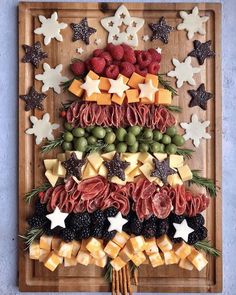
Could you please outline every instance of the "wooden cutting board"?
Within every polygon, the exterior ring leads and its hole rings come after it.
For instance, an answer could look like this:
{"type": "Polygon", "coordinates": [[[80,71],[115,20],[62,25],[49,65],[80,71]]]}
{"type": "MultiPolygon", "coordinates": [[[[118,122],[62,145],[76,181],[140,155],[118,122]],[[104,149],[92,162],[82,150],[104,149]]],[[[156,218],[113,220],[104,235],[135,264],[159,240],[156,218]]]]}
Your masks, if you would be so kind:
{"type": "MultiPolygon", "coordinates": [[[[33,31],[39,24],[38,15],[50,16],[54,11],[58,12],[59,20],[68,24],[79,21],[86,16],[90,25],[97,28],[97,34],[91,37],[91,44],[87,47],[79,41],[72,42],[72,31],[69,26],[62,32],[64,42],[59,42],[54,39],[48,46],[43,46],[49,57],[46,61],[54,68],[58,63],[63,63],[63,74],[71,78],[68,66],[72,57],[80,57],[76,52],[76,48],[82,46],[86,51],[82,58],[87,58],[96,47],[94,43],[95,38],[102,38],[102,43],[98,46],[103,48],[107,38],[107,32],[98,24],[101,18],[112,15],[118,7],[118,3],[109,3],[105,14],[101,9],[101,4],[95,3],[39,3],[21,2],[19,6],[19,94],[26,94],[30,86],[34,85],[39,92],[42,84],[34,79],[35,74],[42,73],[42,65],[36,70],[29,64],[25,64],[20,61],[24,55],[22,44],[30,45],[34,42],[39,40],[43,43],[42,35],[35,35],[33,31]]],[[[207,91],[214,93],[215,99],[208,102],[208,108],[206,113],[199,108],[188,108],[189,96],[186,91],[193,88],[187,84],[178,90],[178,95],[174,99],[173,104],[181,106],[184,110],[181,114],[176,116],[178,122],[188,122],[192,113],[196,113],[201,120],[210,120],[211,124],[209,130],[212,140],[203,140],[189,164],[192,169],[201,169],[203,175],[212,178],[221,188],[221,121],[222,117],[221,100],[221,5],[212,3],[207,4],[198,4],[201,15],[206,15],[210,17],[206,25],[206,36],[195,35],[196,39],[202,41],[212,40],[213,46],[216,52],[215,58],[209,59],[203,64],[201,74],[195,75],[197,84],[205,83],[207,91]]],[[[103,279],[104,270],[93,266],[86,267],[82,266],[67,268],[60,266],[53,274],[41,264],[30,260],[27,253],[24,249],[24,243],[19,241],[19,285],[20,291],[91,291],[97,292],[110,291],[110,285],[103,279]]],[[[222,288],[222,260],[209,257],[209,266],[203,271],[185,271],[176,266],[165,266],[154,269],[149,266],[141,266],[139,272],[139,286],[135,290],[139,292],[220,292],[222,288]]],[[[191,41],[187,39],[185,31],[176,31],[170,34],[169,44],[165,45],[159,41],[149,42],[143,42],[141,37],[145,34],[151,34],[147,23],[158,21],[160,17],[164,16],[169,24],[175,27],[181,21],[179,10],[190,10],[197,4],[187,3],[171,4],[151,3],[131,3],[125,4],[132,16],[144,17],[146,23],[139,33],[139,50],[151,47],[162,47],[161,73],[165,73],[173,69],[171,58],[175,57],[182,61],[192,49],[193,45],[191,41]]],[[[29,116],[34,114],[38,117],[43,116],[41,111],[24,112],[24,102],[19,100],[19,233],[23,235],[27,227],[26,219],[30,212],[30,207],[23,201],[24,194],[45,181],[43,177],[44,171],[42,159],[52,157],[56,152],[52,152],[43,156],[35,144],[35,138],[24,134],[25,129],[30,127],[29,116]]],[[[221,222],[222,215],[221,200],[221,190],[219,189],[217,198],[212,201],[206,213],[206,220],[209,233],[209,238],[214,246],[220,250],[222,245],[221,222]]],[[[75,98],[66,92],[58,95],[49,89],[45,103],[45,111],[50,113],[51,121],[62,123],[58,114],[61,102],[75,98]]],[[[194,148],[189,141],[185,147],[194,148]]],[[[193,65],[198,66],[197,61],[193,58],[193,65]]],[[[171,79],[172,85],[175,86],[175,79],[171,79]]]]}

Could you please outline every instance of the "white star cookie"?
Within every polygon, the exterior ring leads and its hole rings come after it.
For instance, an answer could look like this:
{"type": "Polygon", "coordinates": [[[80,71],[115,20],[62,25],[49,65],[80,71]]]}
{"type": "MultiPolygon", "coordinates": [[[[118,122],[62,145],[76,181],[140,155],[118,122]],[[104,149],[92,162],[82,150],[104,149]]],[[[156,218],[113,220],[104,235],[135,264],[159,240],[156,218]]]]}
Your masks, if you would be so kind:
{"type": "Polygon", "coordinates": [[[184,82],[188,82],[191,85],[195,85],[196,83],[194,79],[193,80],[193,76],[195,73],[199,73],[201,70],[201,68],[193,67],[192,68],[191,61],[191,57],[187,57],[184,62],[181,63],[175,58],[172,59],[172,63],[174,64],[176,70],[168,72],[167,75],[171,77],[176,77],[177,79],[177,83],[176,83],[178,88],[182,87],[182,86],[184,82]]]}
{"type": "Polygon", "coordinates": [[[52,133],[55,129],[59,128],[59,124],[51,124],[49,121],[50,117],[48,113],[45,113],[42,119],[38,119],[38,118],[34,116],[30,116],[30,120],[33,124],[33,127],[26,130],[25,133],[30,135],[33,134],[36,136],[36,143],[37,145],[41,143],[44,138],[46,138],[49,140],[53,140],[54,138],[53,134],[52,133]]]}
{"type": "Polygon", "coordinates": [[[99,86],[100,80],[95,80],[91,79],[87,74],[85,83],[80,86],[81,88],[85,90],[88,96],[90,96],[94,93],[101,93],[99,89],[99,86]]]}
{"type": "Polygon", "coordinates": [[[141,91],[139,95],[139,98],[147,98],[150,102],[154,103],[155,99],[155,94],[158,90],[158,88],[154,87],[152,81],[153,80],[150,80],[144,84],[138,84],[139,87],[141,91]]]}
{"type": "Polygon", "coordinates": [[[204,138],[205,139],[209,139],[211,138],[210,134],[206,132],[206,128],[210,125],[210,121],[206,121],[200,122],[197,115],[195,114],[193,114],[191,118],[191,122],[189,123],[180,123],[180,126],[184,129],[185,129],[184,139],[187,140],[191,139],[192,140],[195,147],[198,147],[200,143],[200,139],[204,138]]]}
{"type": "Polygon", "coordinates": [[[184,11],[180,11],[180,15],[183,20],[183,22],[178,25],[177,28],[179,30],[185,30],[189,33],[187,33],[188,39],[192,39],[194,35],[194,33],[199,33],[203,35],[207,34],[206,33],[205,29],[203,27],[203,23],[207,22],[209,18],[210,17],[205,16],[201,17],[199,16],[199,12],[198,7],[194,7],[192,11],[192,13],[188,14],[188,13],[184,11]]]}
{"type": "Polygon", "coordinates": [[[119,211],[118,214],[114,217],[108,217],[108,222],[109,220],[110,225],[108,229],[108,231],[112,231],[115,230],[119,232],[122,232],[122,229],[124,225],[128,222],[128,220],[123,218],[121,213],[119,211]]]}
{"type": "Polygon", "coordinates": [[[124,91],[128,90],[130,87],[125,84],[123,80],[123,77],[119,77],[117,80],[109,79],[108,79],[110,83],[111,87],[110,85],[110,88],[108,92],[110,93],[114,93],[117,94],[121,99],[124,93],[124,91]]]}
{"type": "Polygon", "coordinates": [[[64,76],[61,75],[62,68],[63,68],[62,64],[57,65],[55,68],[51,68],[47,63],[44,63],[43,66],[44,72],[43,74],[39,74],[35,76],[35,79],[43,82],[42,91],[43,92],[47,91],[49,88],[53,88],[53,89],[56,93],[60,94],[61,90],[60,85],[63,81],[64,82],[68,81],[68,78],[64,76]]]}
{"type": "Polygon", "coordinates": [[[47,219],[49,219],[51,222],[51,229],[55,228],[55,227],[59,226],[63,228],[65,228],[65,220],[69,214],[67,213],[65,213],[61,212],[59,208],[57,207],[56,207],[53,213],[46,215],[47,219]]]}
{"type": "Polygon", "coordinates": [[[121,5],[117,10],[115,13],[115,15],[111,17],[107,17],[101,20],[101,23],[104,28],[109,32],[108,37],[108,43],[112,43],[116,45],[119,44],[124,43],[130,46],[138,46],[138,39],[137,32],[143,27],[144,23],[144,19],[136,17],[131,17],[129,12],[125,6],[121,5]],[[122,24],[125,28],[126,29],[122,30],[121,31],[122,28],[122,24]]]}
{"type": "Polygon", "coordinates": [[[190,233],[194,232],[194,228],[193,230],[192,228],[188,226],[186,219],[184,219],[180,224],[176,223],[173,223],[174,228],[175,226],[176,231],[174,237],[175,238],[181,238],[186,242],[188,242],[188,237],[190,233]]]}
{"type": "Polygon", "coordinates": [[[34,33],[37,34],[43,34],[44,36],[44,44],[47,45],[52,41],[50,40],[54,38],[59,41],[63,41],[63,38],[60,32],[61,29],[65,29],[67,26],[67,24],[65,23],[60,23],[57,21],[58,17],[58,16],[57,12],[54,12],[48,19],[41,15],[39,15],[39,19],[41,23],[41,27],[38,28],[34,30],[34,33]]]}

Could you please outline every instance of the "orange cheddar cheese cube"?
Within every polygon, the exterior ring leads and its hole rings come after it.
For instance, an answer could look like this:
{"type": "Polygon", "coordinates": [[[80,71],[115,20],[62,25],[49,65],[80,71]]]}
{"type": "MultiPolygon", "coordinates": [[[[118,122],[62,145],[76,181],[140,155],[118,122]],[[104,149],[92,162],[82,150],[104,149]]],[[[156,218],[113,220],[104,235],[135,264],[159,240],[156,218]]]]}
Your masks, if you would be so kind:
{"type": "Polygon", "coordinates": [[[123,232],[117,232],[115,236],[112,241],[118,245],[119,247],[123,248],[126,243],[130,237],[127,233],[123,232]]]}
{"type": "Polygon", "coordinates": [[[92,101],[96,102],[98,98],[99,93],[93,93],[93,94],[89,96],[86,94],[84,98],[85,101],[92,101]]]}
{"type": "Polygon", "coordinates": [[[40,249],[40,253],[39,262],[43,262],[44,263],[49,255],[51,253],[49,251],[44,249],[40,249]]]}
{"type": "Polygon", "coordinates": [[[163,252],[165,264],[168,265],[173,264],[177,264],[179,261],[181,259],[177,256],[173,250],[169,251],[163,252]]]}
{"type": "Polygon", "coordinates": [[[44,266],[50,270],[50,271],[54,271],[61,262],[61,258],[54,252],[52,251],[47,258],[44,263],[44,266]]]}
{"type": "Polygon", "coordinates": [[[78,97],[81,97],[84,91],[80,86],[83,84],[80,80],[74,79],[69,88],[68,87],[69,92],[70,92],[78,97]]]}
{"type": "Polygon", "coordinates": [[[79,263],[86,266],[90,264],[92,259],[92,258],[88,251],[81,251],[81,249],[78,253],[76,258],[78,263],[79,263]]]}
{"type": "Polygon", "coordinates": [[[130,86],[132,88],[138,89],[138,84],[143,84],[145,80],[145,77],[142,76],[134,72],[130,78],[128,82],[128,86],[130,86]]]}
{"type": "Polygon", "coordinates": [[[99,259],[95,259],[94,262],[95,265],[99,267],[104,268],[107,264],[107,255],[103,256],[103,257],[99,259]]]}
{"type": "Polygon", "coordinates": [[[117,257],[117,256],[119,253],[121,249],[117,244],[112,241],[109,241],[104,249],[104,251],[109,257],[113,258],[117,257]]]}
{"type": "Polygon", "coordinates": [[[161,88],[156,92],[155,101],[156,99],[156,104],[170,105],[172,102],[172,95],[170,91],[166,89],[161,88]]]}
{"type": "Polygon", "coordinates": [[[164,252],[172,250],[173,246],[173,245],[168,236],[166,235],[165,235],[161,236],[161,237],[157,239],[157,244],[159,248],[160,248],[162,252],[164,252]]]}
{"type": "Polygon", "coordinates": [[[180,259],[179,266],[180,268],[192,271],[193,269],[193,264],[186,258],[184,259],[180,259]]]}
{"type": "Polygon", "coordinates": [[[103,241],[99,239],[93,238],[93,237],[89,239],[88,239],[86,243],[86,249],[91,253],[95,252],[101,249],[103,249],[103,241]]]}
{"type": "Polygon", "coordinates": [[[62,241],[58,250],[58,255],[62,257],[64,257],[71,258],[72,254],[73,244],[72,242],[67,243],[63,241],[62,241]]]}
{"type": "Polygon", "coordinates": [[[127,264],[118,256],[119,257],[117,257],[110,262],[110,263],[115,270],[118,271],[127,264]]]}
{"type": "Polygon", "coordinates": [[[184,259],[191,254],[192,248],[192,247],[183,241],[180,243],[178,243],[174,245],[174,250],[176,255],[182,259],[184,259]]]}
{"type": "Polygon", "coordinates": [[[131,260],[137,267],[144,263],[146,261],[146,257],[144,253],[143,252],[139,252],[135,254],[134,254],[131,259],[131,260]]]}
{"type": "Polygon", "coordinates": [[[121,74],[119,74],[117,78],[117,79],[121,77],[123,78],[123,83],[126,84],[128,83],[129,79],[129,78],[121,74]]]}
{"type": "Polygon", "coordinates": [[[100,249],[96,251],[90,253],[93,258],[96,259],[100,259],[104,257],[105,255],[106,257],[106,254],[103,249],[100,249]]]}
{"type": "Polygon", "coordinates": [[[51,251],[52,239],[53,238],[45,235],[43,235],[40,237],[40,241],[39,244],[41,249],[45,249],[46,250],[51,251]]]}
{"type": "Polygon", "coordinates": [[[154,253],[158,253],[159,251],[159,250],[156,243],[156,239],[153,237],[154,238],[146,239],[145,241],[146,245],[145,247],[145,251],[148,256],[154,253]]]}
{"type": "Polygon", "coordinates": [[[187,257],[190,262],[196,267],[198,271],[201,271],[208,263],[208,262],[202,253],[198,251],[194,248],[192,248],[192,250],[191,254],[187,257]]]}
{"type": "MultiPolygon", "coordinates": [[[[30,245],[29,250],[29,255],[30,259],[39,260],[40,256],[40,246],[38,242],[34,242],[30,245]]],[[[46,249],[45,251],[47,251],[46,249]]]]}
{"type": "Polygon", "coordinates": [[[127,263],[127,262],[131,260],[132,256],[134,255],[132,251],[131,251],[127,245],[119,252],[119,257],[124,261],[127,263]]]}
{"type": "Polygon", "coordinates": [[[115,92],[112,96],[111,100],[113,100],[111,101],[120,105],[124,104],[123,103],[125,98],[125,94],[122,95],[122,97],[119,97],[115,92]]]}
{"type": "Polygon", "coordinates": [[[111,85],[110,84],[109,79],[106,77],[102,77],[100,78],[99,89],[103,91],[107,91],[109,90],[111,85]]]}
{"type": "Polygon", "coordinates": [[[78,262],[77,261],[76,257],[72,256],[71,258],[64,258],[64,265],[65,267],[76,266],[78,262]]]}
{"type": "Polygon", "coordinates": [[[153,102],[147,98],[143,97],[145,98],[141,98],[140,102],[144,104],[153,104],[153,102]]]}
{"type": "Polygon", "coordinates": [[[135,253],[142,251],[145,245],[145,241],[143,237],[144,236],[136,236],[131,238],[130,238],[128,242],[127,241],[127,245],[131,250],[131,252],[132,250],[134,254],[135,253]]]}
{"type": "Polygon", "coordinates": [[[154,254],[149,255],[149,259],[152,266],[153,267],[155,268],[156,267],[160,266],[164,264],[164,261],[160,253],[158,252],[156,253],[152,253],[154,254]]]}
{"type": "Polygon", "coordinates": [[[98,80],[99,78],[99,77],[96,73],[91,70],[90,70],[88,74],[87,75],[93,80],[98,80]]]}
{"type": "Polygon", "coordinates": [[[97,94],[97,104],[100,105],[111,105],[111,94],[109,93],[99,93],[101,94],[97,94]]]}
{"type": "Polygon", "coordinates": [[[53,237],[52,242],[52,250],[56,250],[57,251],[58,250],[62,240],[61,239],[57,237],[53,237]]]}
{"type": "Polygon", "coordinates": [[[139,90],[137,89],[128,89],[127,91],[126,89],[126,94],[128,103],[135,103],[140,101],[139,94],[139,90]]]}
{"type": "Polygon", "coordinates": [[[145,78],[145,83],[149,82],[151,80],[154,87],[157,88],[158,88],[158,84],[159,82],[158,77],[159,76],[155,75],[148,73],[145,78]]]}

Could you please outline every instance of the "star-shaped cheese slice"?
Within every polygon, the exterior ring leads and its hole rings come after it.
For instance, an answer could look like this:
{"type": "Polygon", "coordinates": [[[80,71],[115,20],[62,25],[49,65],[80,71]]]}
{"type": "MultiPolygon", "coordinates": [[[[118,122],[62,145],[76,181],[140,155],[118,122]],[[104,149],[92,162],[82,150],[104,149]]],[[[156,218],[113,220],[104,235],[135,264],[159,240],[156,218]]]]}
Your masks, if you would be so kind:
{"type": "Polygon", "coordinates": [[[189,234],[190,234],[195,230],[193,229],[192,228],[188,226],[186,219],[185,219],[181,222],[183,223],[177,224],[179,223],[173,223],[174,228],[175,226],[176,231],[174,237],[175,238],[181,238],[186,242],[188,242],[188,238],[189,234]]]}
{"type": "Polygon", "coordinates": [[[76,52],[81,55],[82,53],[83,55],[84,49],[81,47],[80,47],[76,49],[76,52]]]}
{"type": "Polygon", "coordinates": [[[70,214],[61,212],[59,208],[57,207],[56,207],[53,213],[46,215],[46,216],[51,222],[51,229],[55,228],[55,227],[59,226],[63,228],[65,228],[65,221],[66,217],[70,214]]]}
{"type": "Polygon", "coordinates": [[[159,46],[157,49],[156,47],[156,51],[160,54],[161,54],[162,50],[159,46]]]}
{"type": "Polygon", "coordinates": [[[143,41],[146,42],[150,39],[148,35],[144,35],[142,38],[143,41]]]}
{"type": "Polygon", "coordinates": [[[154,103],[155,99],[155,94],[158,90],[158,88],[154,87],[153,82],[152,84],[152,80],[150,80],[144,84],[138,84],[139,87],[141,91],[139,95],[139,98],[147,98],[152,102],[154,103]]]}
{"type": "Polygon", "coordinates": [[[118,95],[120,97],[122,97],[124,92],[125,91],[129,89],[130,87],[125,84],[123,80],[123,78],[121,75],[117,80],[109,79],[108,79],[110,83],[111,86],[108,92],[110,93],[114,93],[118,95]]]}
{"type": "Polygon", "coordinates": [[[98,39],[95,39],[94,43],[97,45],[101,44],[102,40],[100,38],[96,38],[98,39]]]}
{"type": "Polygon", "coordinates": [[[114,217],[108,217],[108,221],[110,222],[110,227],[109,225],[108,231],[112,231],[115,230],[119,232],[123,232],[122,231],[123,226],[129,221],[127,219],[123,218],[121,213],[119,211],[118,214],[114,217]]]}
{"type": "Polygon", "coordinates": [[[88,96],[90,96],[94,93],[101,93],[99,89],[99,86],[100,80],[95,80],[91,79],[87,74],[86,78],[86,82],[80,86],[80,87],[86,91],[88,96]]]}

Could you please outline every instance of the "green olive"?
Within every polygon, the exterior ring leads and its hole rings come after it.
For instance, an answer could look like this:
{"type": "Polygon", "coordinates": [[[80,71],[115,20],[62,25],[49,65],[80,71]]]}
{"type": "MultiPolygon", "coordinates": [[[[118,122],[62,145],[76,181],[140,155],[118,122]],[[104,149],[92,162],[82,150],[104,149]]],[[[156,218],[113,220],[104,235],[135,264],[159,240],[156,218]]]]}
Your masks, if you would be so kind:
{"type": "Polygon", "coordinates": [[[116,149],[114,144],[108,144],[104,149],[103,151],[106,152],[111,152],[116,150],[114,149],[116,149]]]}
{"type": "Polygon", "coordinates": [[[145,139],[152,140],[153,138],[153,134],[152,129],[146,128],[145,127],[143,134],[143,138],[145,139]]]}
{"type": "Polygon", "coordinates": [[[184,140],[183,136],[176,134],[172,139],[172,143],[173,143],[177,146],[182,146],[185,142],[185,138],[184,140]]]}
{"type": "Polygon", "coordinates": [[[148,144],[142,143],[139,145],[139,151],[142,152],[148,152],[149,148],[148,144]]]}
{"type": "Polygon", "coordinates": [[[177,130],[175,126],[173,126],[166,129],[166,134],[170,136],[171,137],[175,136],[175,135],[177,132],[177,130]]]}
{"type": "Polygon", "coordinates": [[[114,132],[110,132],[106,134],[104,139],[105,143],[110,144],[114,143],[114,142],[116,138],[116,136],[114,132]]]}
{"type": "Polygon", "coordinates": [[[94,136],[89,136],[87,139],[88,144],[91,145],[92,145],[96,144],[97,140],[94,136]]]}
{"type": "Polygon", "coordinates": [[[116,151],[120,153],[123,153],[127,151],[127,144],[123,142],[119,142],[121,143],[118,143],[116,147],[116,151]]]}
{"type": "Polygon", "coordinates": [[[162,139],[162,143],[166,145],[171,143],[171,137],[169,135],[165,134],[164,134],[162,139]]]}
{"type": "Polygon", "coordinates": [[[73,137],[74,138],[72,133],[68,131],[66,131],[63,136],[64,141],[68,142],[72,142],[73,141],[73,137]]]}
{"type": "Polygon", "coordinates": [[[72,131],[73,130],[73,126],[67,122],[64,124],[65,129],[68,131],[72,131]]]}
{"type": "Polygon", "coordinates": [[[163,135],[160,131],[156,130],[154,130],[153,133],[153,140],[156,141],[160,141],[162,139],[163,135]]]}
{"type": "Polygon", "coordinates": [[[135,135],[135,136],[139,135],[142,129],[140,126],[133,126],[129,127],[128,131],[135,135]]]}
{"type": "Polygon", "coordinates": [[[139,146],[138,142],[136,141],[133,145],[128,147],[128,150],[130,153],[134,153],[138,152],[139,146]]]}
{"type": "Polygon", "coordinates": [[[118,128],[116,131],[116,136],[118,140],[122,142],[123,141],[125,140],[125,135],[126,137],[127,131],[123,128],[118,128]]]}
{"type": "Polygon", "coordinates": [[[83,137],[85,134],[85,129],[79,127],[74,129],[73,128],[72,134],[76,137],[83,137]]]}
{"type": "Polygon", "coordinates": [[[71,142],[63,142],[62,145],[62,149],[65,151],[70,151],[74,148],[73,147],[71,142]]]}
{"type": "Polygon", "coordinates": [[[86,131],[89,133],[91,133],[94,127],[93,125],[91,126],[86,127],[86,131]]]}
{"type": "Polygon", "coordinates": [[[161,148],[161,144],[158,142],[153,142],[150,147],[150,149],[152,153],[156,153],[160,152],[161,148]]]}
{"type": "Polygon", "coordinates": [[[177,146],[176,145],[171,143],[172,144],[168,144],[165,148],[165,152],[169,154],[175,154],[177,150],[177,146]]]}
{"type": "Polygon", "coordinates": [[[161,143],[160,146],[160,152],[163,153],[165,152],[165,145],[161,143]]]}
{"type": "Polygon", "coordinates": [[[127,146],[131,146],[136,142],[136,138],[134,134],[130,132],[128,132],[125,137],[125,142],[129,145],[127,146]]]}
{"type": "Polygon", "coordinates": [[[105,129],[101,127],[97,127],[99,126],[95,127],[94,127],[92,131],[92,135],[99,139],[103,139],[105,137],[106,133],[105,129]]]}
{"type": "Polygon", "coordinates": [[[87,139],[84,137],[79,137],[81,138],[77,138],[74,143],[74,146],[77,151],[85,152],[87,148],[87,143],[88,145],[87,139]]]}
{"type": "Polygon", "coordinates": [[[111,127],[106,127],[108,128],[105,128],[106,133],[109,133],[113,131],[111,127]]]}

